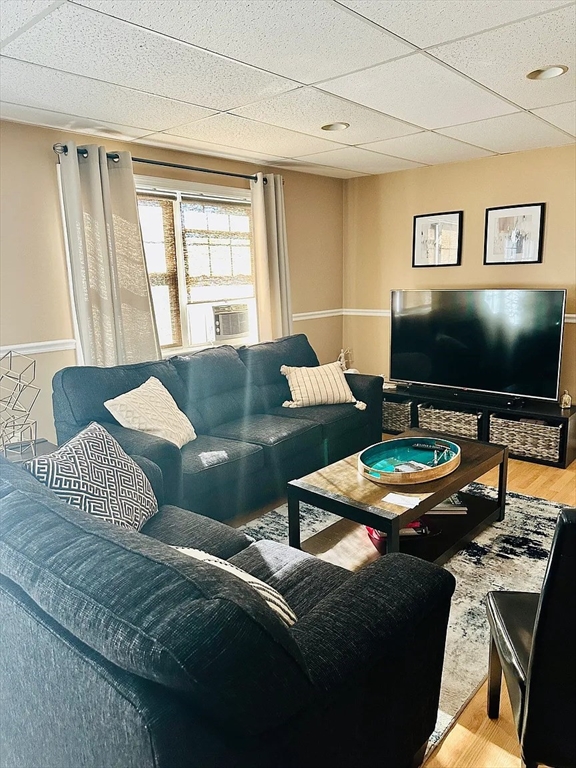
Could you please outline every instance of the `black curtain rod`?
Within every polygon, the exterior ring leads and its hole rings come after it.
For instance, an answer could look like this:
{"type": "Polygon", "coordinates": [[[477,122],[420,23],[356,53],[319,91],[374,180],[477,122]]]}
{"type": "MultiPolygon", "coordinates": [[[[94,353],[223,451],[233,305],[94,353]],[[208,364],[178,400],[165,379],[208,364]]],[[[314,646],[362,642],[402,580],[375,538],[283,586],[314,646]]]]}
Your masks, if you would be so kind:
{"type": "MultiPolygon", "coordinates": [[[[257,175],[249,175],[190,166],[186,165],[159,161],[142,158],[132,157],[132,162],[185,170],[246,179],[257,181],[257,175]]],[[[54,152],[58,154],[67,154],[68,149],[67,145],[61,144],[55,144],[53,147],[54,152]]],[[[117,162],[119,158],[118,153],[107,153],[107,157],[117,162]]],[[[82,148],[78,148],[77,153],[86,158],[88,151],[82,148]]]]}

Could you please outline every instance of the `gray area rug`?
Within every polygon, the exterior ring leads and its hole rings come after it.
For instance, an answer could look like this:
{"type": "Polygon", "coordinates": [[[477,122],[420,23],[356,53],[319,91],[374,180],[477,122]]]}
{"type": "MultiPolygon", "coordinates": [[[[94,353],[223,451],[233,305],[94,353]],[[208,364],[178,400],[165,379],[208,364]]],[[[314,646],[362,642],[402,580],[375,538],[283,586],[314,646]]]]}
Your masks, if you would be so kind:
{"type": "MultiPolygon", "coordinates": [[[[451,607],[439,711],[436,728],[429,745],[430,750],[440,741],[466,704],[481,685],[487,673],[489,634],[485,608],[485,594],[492,590],[540,591],[557,517],[564,505],[511,492],[507,493],[506,520],[492,524],[443,566],[455,576],[457,584],[451,607]]],[[[244,530],[257,539],[266,538],[288,543],[288,525],[287,506],[284,505],[243,526],[244,530]]],[[[342,518],[307,505],[301,505],[301,536],[304,541],[342,518]]],[[[478,483],[472,483],[466,488],[467,492],[492,498],[496,498],[496,491],[478,483]]]]}

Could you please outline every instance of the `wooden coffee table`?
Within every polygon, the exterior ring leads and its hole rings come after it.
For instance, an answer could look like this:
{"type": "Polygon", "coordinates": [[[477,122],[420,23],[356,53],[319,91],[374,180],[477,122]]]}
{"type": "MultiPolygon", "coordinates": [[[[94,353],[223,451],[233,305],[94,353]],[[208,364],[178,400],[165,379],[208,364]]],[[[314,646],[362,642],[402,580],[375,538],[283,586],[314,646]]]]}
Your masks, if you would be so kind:
{"type": "MultiPolygon", "coordinates": [[[[357,470],[357,453],[299,479],[289,481],[287,488],[289,519],[289,544],[300,549],[300,503],[304,502],[360,524],[370,526],[387,534],[387,552],[394,552],[402,550],[439,564],[445,562],[490,523],[504,518],[505,508],[508,447],[456,437],[450,437],[461,447],[461,465],[449,475],[434,481],[411,485],[387,485],[377,484],[361,476],[357,470]],[[466,493],[460,494],[468,510],[467,515],[437,516],[428,519],[440,531],[427,537],[400,537],[400,529],[422,516],[434,506],[496,466],[500,466],[496,501],[466,493]],[[391,504],[382,500],[388,493],[396,493],[412,497],[419,502],[412,508],[391,504]]],[[[442,437],[423,430],[409,430],[396,437],[425,436],[442,437]]]]}

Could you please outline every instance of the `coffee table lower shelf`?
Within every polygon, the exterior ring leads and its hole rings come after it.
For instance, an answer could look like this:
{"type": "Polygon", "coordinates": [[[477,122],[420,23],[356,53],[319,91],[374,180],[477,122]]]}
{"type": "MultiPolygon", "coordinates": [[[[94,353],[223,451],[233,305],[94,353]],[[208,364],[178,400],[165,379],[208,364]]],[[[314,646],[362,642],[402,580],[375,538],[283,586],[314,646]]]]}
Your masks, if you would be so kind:
{"type": "Polygon", "coordinates": [[[468,507],[467,515],[424,515],[423,517],[431,528],[439,533],[421,537],[400,537],[400,551],[417,556],[428,561],[441,565],[445,563],[490,524],[500,519],[500,508],[497,501],[460,492],[460,496],[464,504],[468,507]]]}

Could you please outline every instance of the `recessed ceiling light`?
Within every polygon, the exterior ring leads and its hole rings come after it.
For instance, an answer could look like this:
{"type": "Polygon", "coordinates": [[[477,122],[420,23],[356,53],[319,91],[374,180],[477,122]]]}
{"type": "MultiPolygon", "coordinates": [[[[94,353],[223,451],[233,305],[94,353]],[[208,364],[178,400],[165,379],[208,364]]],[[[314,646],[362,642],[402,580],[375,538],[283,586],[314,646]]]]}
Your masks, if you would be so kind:
{"type": "Polygon", "coordinates": [[[321,127],[322,130],[327,131],[339,131],[344,130],[350,127],[350,124],[345,122],[334,122],[336,123],[327,124],[321,127]]]}
{"type": "Polygon", "coordinates": [[[527,74],[526,77],[532,80],[543,80],[557,77],[564,74],[568,71],[568,67],[564,65],[554,65],[537,69],[527,74]]]}

